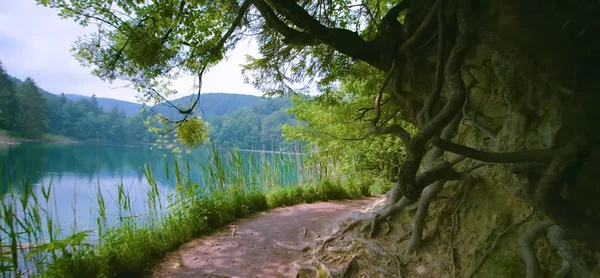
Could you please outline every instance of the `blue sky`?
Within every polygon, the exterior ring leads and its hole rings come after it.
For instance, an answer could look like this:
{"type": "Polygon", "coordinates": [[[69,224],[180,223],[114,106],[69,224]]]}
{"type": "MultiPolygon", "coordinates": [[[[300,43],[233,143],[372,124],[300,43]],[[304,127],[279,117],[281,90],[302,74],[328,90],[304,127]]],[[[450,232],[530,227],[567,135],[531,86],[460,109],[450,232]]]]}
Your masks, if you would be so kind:
{"type": "MultiPolygon", "coordinates": [[[[23,79],[30,76],[37,82],[39,86],[53,93],[65,93],[85,95],[90,96],[95,93],[98,97],[105,97],[131,101],[135,101],[136,92],[127,88],[123,88],[123,84],[109,84],[90,74],[90,69],[82,67],[72,56],[70,50],[73,43],[80,36],[94,31],[94,27],[83,27],[67,19],[62,19],[57,16],[57,11],[37,5],[35,0],[0,0],[0,56],[0,60],[10,75],[23,79]]],[[[240,64],[244,63],[246,54],[253,55],[257,54],[257,46],[251,42],[243,42],[229,55],[229,59],[212,68],[203,78],[203,93],[215,92],[238,93],[260,95],[250,84],[244,84],[240,64]]],[[[182,78],[174,83],[175,88],[181,93],[174,98],[193,93],[193,76],[182,78]]]]}

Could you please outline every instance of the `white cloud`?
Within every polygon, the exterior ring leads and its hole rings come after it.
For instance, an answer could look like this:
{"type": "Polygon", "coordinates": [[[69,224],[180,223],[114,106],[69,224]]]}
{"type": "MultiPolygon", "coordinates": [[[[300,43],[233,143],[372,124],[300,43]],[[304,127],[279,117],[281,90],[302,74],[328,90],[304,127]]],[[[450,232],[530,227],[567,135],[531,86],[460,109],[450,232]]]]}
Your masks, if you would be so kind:
{"type": "MultiPolygon", "coordinates": [[[[122,84],[109,84],[90,74],[90,69],[82,67],[71,54],[72,45],[78,37],[94,31],[94,27],[82,27],[68,19],[58,18],[57,11],[37,5],[34,0],[0,0],[0,59],[8,73],[19,78],[31,77],[37,82],[39,86],[53,93],[63,92],[90,96],[94,94],[100,97],[105,97],[131,101],[135,101],[136,92],[128,88],[122,88],[122,84]]],[[[250,84],[244,84],[240,64],[244,63],[246,54],[254,55],[258,52],[255,43],[240,43],[236,49],[229,55],[229,59],[212,68],[203,78],[203,92],[221,92],[260,95],[250,84]]],[[[193,93],[193,77],[184,77],[174,82],[175,89],[180,92],[179,96],[187,95],[193,93]]]]}

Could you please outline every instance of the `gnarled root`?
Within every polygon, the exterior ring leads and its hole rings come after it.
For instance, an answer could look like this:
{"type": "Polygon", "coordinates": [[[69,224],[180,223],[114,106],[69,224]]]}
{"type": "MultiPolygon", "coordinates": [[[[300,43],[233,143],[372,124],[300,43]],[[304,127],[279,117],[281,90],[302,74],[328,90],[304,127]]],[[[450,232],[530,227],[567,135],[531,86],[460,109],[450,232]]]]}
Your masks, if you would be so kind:
{"type": "Polygon", "coordinates": [[[369,237],[372,238],[377,234],[378,228],[382,221],[386,219],[395,213],[399,212],[407,206],[413,203],[414,201],[409,199],[403,196],[398,202],[391,206],[387,206],[382,209],[375,216],[370,224],[370,228],[369,237]]]}
{"type": "Polygon", "coordinates": [[[410,254],[416,251],[416,249],[420,246],[422,239],[422,235],[424,227],[425,220],[427,216],[430,203],[435,197],[443,188],[445,181],[438,181],[426,187],[423,192],[416,214],[413,221],[412,235],[408,243],[406,252],[410,254]]]}
{"type": "Polygon", "coordinates": [[[304,252],[308,250],[310,248],[310,244],[309,243],[305,243],[298,246],[296,246],[290,245],[276,240],[272,240],[274,241],[276,246],[286,249],[294,251],[304,252]]]}
{"type": "Polygon", "coordinates": [[[572,277],[591,277],[590,273],[585,264],[581,259],[576,257],[575,253],[571,246],[569,242],[565,240],[564,230],[559,227],[555,225],[548,229],[548,235],[550,243],[557,249],[558,253],[564,260],[564,264],[562,268],[559,272],[556,277],[568,277],[569,274],[572,273],[572,277]]]}
{"type": "Polygon", "coordinates": [[[529,230],[520,237],[519,244],[521,248],[521,253],[523,261],[526,265],[527,273],[526,278],[536,278],[541,277],[541,270],[535,252],[534,247],[536,239],[548,228],[554,224],[550,220],[546,220],[537,223],[529,230]]]}
{"type": "MultiPolygon", "coordinates": [[[[440,180],[426,187],[423,191],[419,204],[416,215],[413,221],[412,235],[407,247],[406,252],[409,254],[414,253],[419,248],[422,241],[422,236],[425,220],[427,216],[430,203],[440,192],[446,182],[445,180],[440,180]]],[[[466,191],[470,189],[478,180],[465,172],[460,174],[464,183],[464,188],[465,192],[463,198],[460,203],[456,213],[466,198],[466,191]]]]}

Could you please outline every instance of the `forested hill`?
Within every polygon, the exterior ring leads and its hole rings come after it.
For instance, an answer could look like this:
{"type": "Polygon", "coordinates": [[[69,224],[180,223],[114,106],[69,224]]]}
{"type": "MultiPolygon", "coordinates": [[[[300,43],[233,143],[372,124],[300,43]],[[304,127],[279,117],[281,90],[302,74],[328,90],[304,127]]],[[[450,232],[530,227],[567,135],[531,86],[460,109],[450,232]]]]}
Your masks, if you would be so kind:
{"type": "MultiPolygon", "coordinates": [[[[176,109],[164,104],[159,105],[140,111],[143,105],[114,99],[91,97],[69,94],[56,95],[39,88],[31,77],[23,81],[6,74],[0,63],[0,132],[7,132],[12,135],[35,139],[43,138],[47,134],[63,136],[83,141],[94,140],[116,143],[130,144],[155,142],[156,137],[147,130],[144,121],[155,113],[159,113],[168,118],[176,120],[181,118],[176,109]]],[[[202,95],[194,114],[203,116],[210,124],[210,140],[218,146],[260,149],[278,149],[291,146],[282,138],[281,128],[283,124],[296,122],[294,118],[288,115],[285,110],[292,105],[287,98],[262,99],[255,96],[235,94],[208,93],[202,95]]],[[[188,96],[170,102],[179,106],[189,105],[195,96],[188,96]]]]}
{"type": "MultiPolygon", "coordinates": [[[[221,93],[202,93],[195,111],[204,117],[208,118],[216,116],[221,116],[229,114],[242,107],[250,107],[260,105],[260,103],[266,101],[256,96],[248,95],[221,93]]],[[[158,113],[169,118],[178,116],[178,111],[170,105],[166,103],[153,106],[153,110],[158,113]]],[[[191,105],[198,95],[191,95],[171,101],[171,104],[181,107],[191,107],[191,105]]]]}
{"type": "MultiPolygon", "coordinates": [[[[99,107],[106,111],[109,111],[116,107],[119,111],[123,111],[127,116],[131,116],[136,114],[141,110],[142,104],[130,102],[114,99],[97,97],[96,101],[99,107]]],[[[73,101],[86,100],[91,101],[91,97],[74,94],[65,94],[65,97],[69,100],[73,101]]]]}
{"type": "MultiPolygon", "coordinates": [[[[221,93],[206,93],[201,95],[201,98],[195,112],[200,113],[203,117],[222,116],[233,112],[240,107],[249,107],[260,104],[263,100],[257,96],[237,94],[221,93]]],[[[115,106],[120,111],[124,111],[127,116],[131,116],[137,114],[142,107],[142,104],[129,102],[115,99],[95,97],[99,106],[106,111],[111,111],[115,106]]],[[[178,111],[166,103],[153,106],[153,111],[161,114],[169,118],[178,116],[178,111]]],[[[196,96],[186,96],[170,101],[170,103],[179,107],[185,106],[189,107],[191,103],[195,100],[196,96]]],[[[92,101],[92,97],[74,94],[64,94],[68,100],[76,101],[83,100],[92,101]]],[[[58,96],[42,90],[42,93],[51,98],[58,96]]]]}

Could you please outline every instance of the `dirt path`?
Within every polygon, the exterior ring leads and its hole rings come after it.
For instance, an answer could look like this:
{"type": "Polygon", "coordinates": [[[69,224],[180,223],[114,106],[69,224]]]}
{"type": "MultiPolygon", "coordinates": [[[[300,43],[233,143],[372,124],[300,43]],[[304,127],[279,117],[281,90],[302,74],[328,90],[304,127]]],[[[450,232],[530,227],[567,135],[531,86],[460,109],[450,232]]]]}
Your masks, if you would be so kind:
{"type": "Polygon", "coordinates": [[[154,277],[295,277],[297,271],[294,267],[294,262],[307,260],[307,255],[301,249],[323,232],[336,220],[374,202],[379,197],[372,197],[354,201],[336,202],[327,202],[299,205],[274,209],[267,212],[260,213],[246,219],[241,220],[235,224],[225,228],[213,235],[193,240],[167,256],[165,260],[156,270],[154,277]],[[299,250],[281,247],[281,244],[295,247],[299,250]],[[235,234],[232,238],[233,230],[235,228],[235,234]]]}

